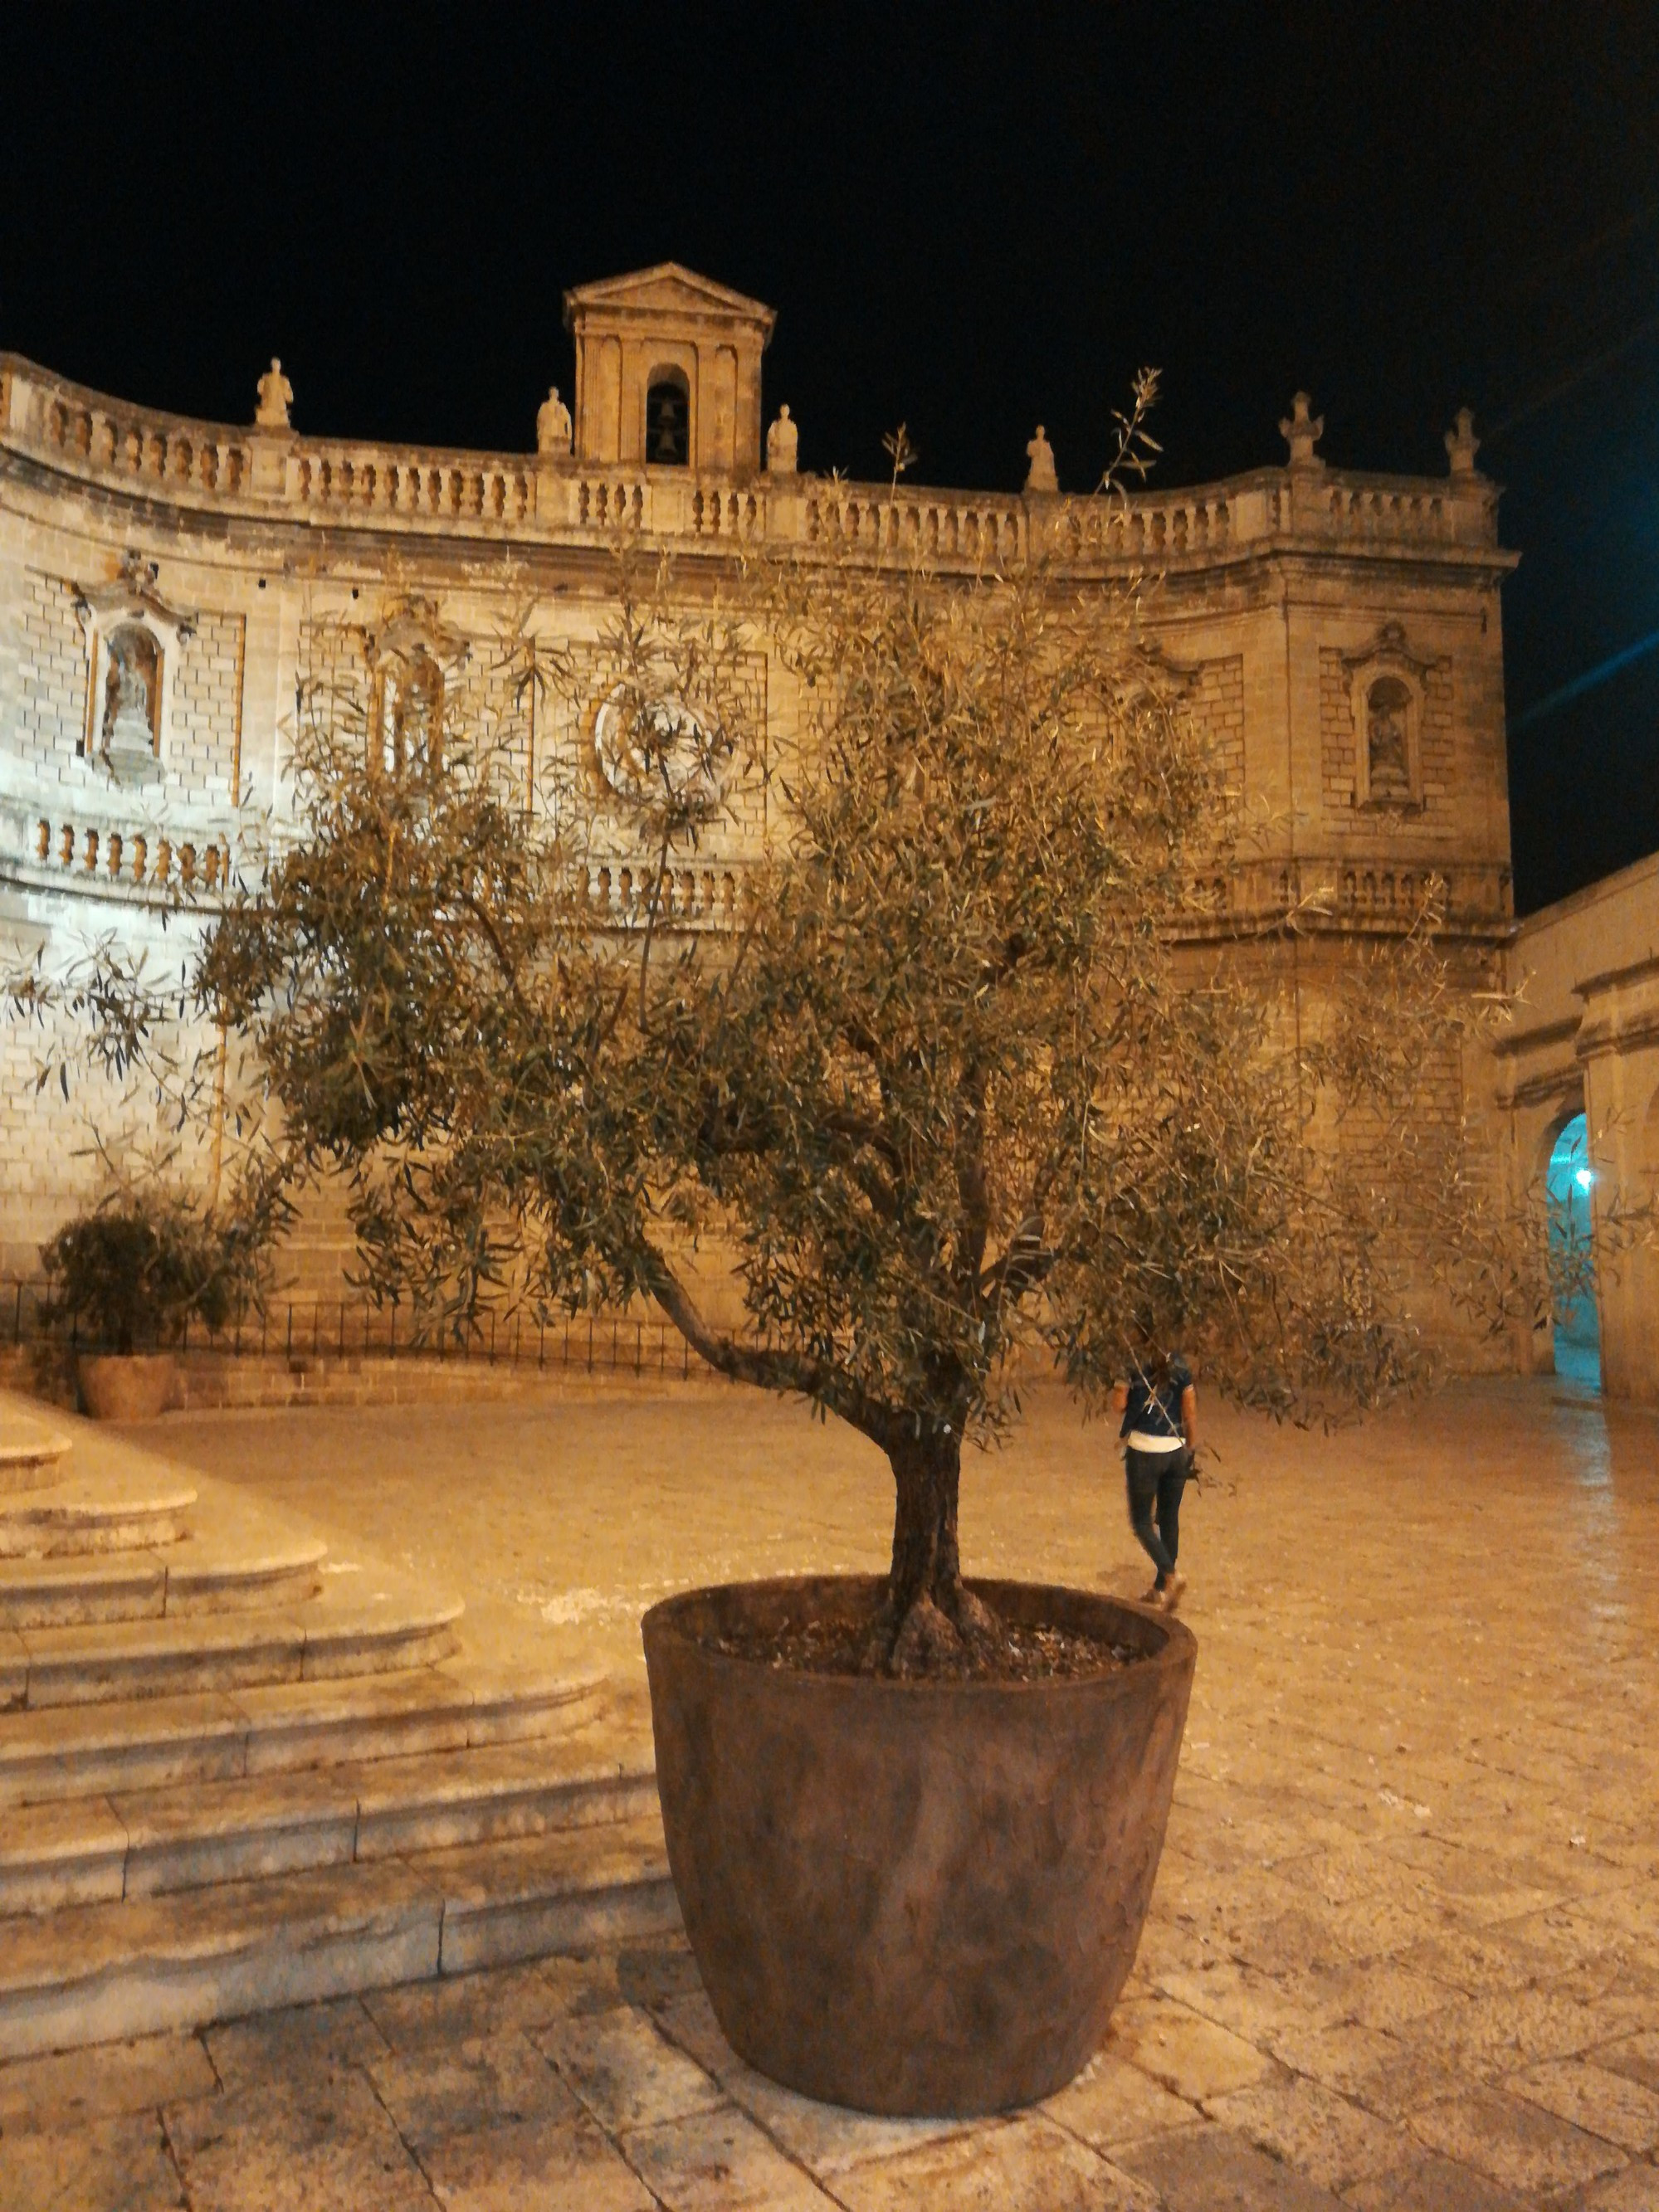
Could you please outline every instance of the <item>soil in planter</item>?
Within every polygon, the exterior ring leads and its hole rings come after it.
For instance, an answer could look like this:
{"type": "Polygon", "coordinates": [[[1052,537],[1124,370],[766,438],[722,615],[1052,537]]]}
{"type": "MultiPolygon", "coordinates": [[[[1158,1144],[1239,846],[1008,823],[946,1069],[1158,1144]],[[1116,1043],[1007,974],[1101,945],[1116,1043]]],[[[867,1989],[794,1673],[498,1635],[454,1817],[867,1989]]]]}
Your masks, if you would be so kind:
{"type": "MultiPolygon", "coordinates": [[[[1030,1626],[999,1620],[1002,1646],[988,1663],[967,1664],[954,1671],[961,1680],[1015,1681],[1094,1678],[1136,1663],[1146,1656],[1129,1646],[1051,1626],[1030,1626]]],[[[710,1638],[710,1647],[726,1655],[763,1662],[776,1669],[836,1675],[856,1675],[866,1670],[864,1662],[871,1623],[843,1617],[774,1624],[745,1624],[710,1638]]]]}

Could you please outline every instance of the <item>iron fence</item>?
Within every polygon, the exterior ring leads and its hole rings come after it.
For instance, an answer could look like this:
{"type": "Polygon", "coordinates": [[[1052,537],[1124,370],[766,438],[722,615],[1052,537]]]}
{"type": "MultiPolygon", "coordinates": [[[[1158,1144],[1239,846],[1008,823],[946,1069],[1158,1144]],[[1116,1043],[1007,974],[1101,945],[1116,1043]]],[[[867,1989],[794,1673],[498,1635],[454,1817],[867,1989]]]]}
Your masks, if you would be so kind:
{"type": "MultiPolygon", "coordinates": [[[[406,1307],[319,1295],[270,1299],[264,1309],[216,1331],[187,1317],[177,1335],[135,1338],[134,1350],[204,1351],[235,1357],[282,1357],[292,1361],[357,1358],[410,1358],[648,1376],[690,1376],[690,1346],[672,1323],[659,1316],[608,1310],[544,1318],[523,1309],[484,1312],[476,1328],[466,1334],[417,1330],[406,1307]]],[[[0,1339],[15,1347],[52,1341],[72,1350],[101,1348],[49,1313],[47,1285],[38,1279],[0,1278],[0,1339]]]]}

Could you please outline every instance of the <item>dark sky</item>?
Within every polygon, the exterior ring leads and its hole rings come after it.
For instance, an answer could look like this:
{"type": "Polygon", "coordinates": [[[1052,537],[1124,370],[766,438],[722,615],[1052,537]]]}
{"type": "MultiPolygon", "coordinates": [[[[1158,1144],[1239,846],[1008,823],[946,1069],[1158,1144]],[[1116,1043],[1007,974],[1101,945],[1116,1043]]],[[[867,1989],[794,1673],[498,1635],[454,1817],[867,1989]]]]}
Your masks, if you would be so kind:
{"type": "Polygon", "coordinates": [[[1459,404],[1473,404],[1522,568],[1505,595],[1517,901],[1528,908],[1659,847],[1659,651],[1529,720],[1559,690],[1659,629],[1659,8],[1650,0],[1150,4],[749,7],[598,5],[123,8],[10,0],[0,216],[0,343],[94,386],[182,412],[246,422],[265,358],[282,354],[305,428],[523,449],[548,381],[569,382],[565,286],[673,257],[777,307],[767,401],[793,404],[805,466],[879,473],[881,433],[905,418],[931,483],[1016,487],[1033,422],[1046,422],[1066,488],[1086,489],[1105,454],[1109,415],[1142,362],[1163,369],[1164,483],[1195,481],[1283,458],[1275,425],[1298,385],[1326,416],[1328,458],[1356,467],[1443,472],[1442,434],[1459,404]]]}

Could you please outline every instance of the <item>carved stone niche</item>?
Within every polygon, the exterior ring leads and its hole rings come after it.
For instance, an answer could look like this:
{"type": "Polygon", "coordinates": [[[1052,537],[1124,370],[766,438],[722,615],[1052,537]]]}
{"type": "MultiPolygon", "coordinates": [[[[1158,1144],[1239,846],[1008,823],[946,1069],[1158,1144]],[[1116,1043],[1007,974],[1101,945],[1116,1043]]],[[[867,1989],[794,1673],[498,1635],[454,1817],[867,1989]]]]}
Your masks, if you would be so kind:
{"type": "Polygon", "coordinates": [[[167,604],[155,588],[156,565],[130,551],[114,582],[77,588],[75,607],[85,636],[88,661],[88,711],[77,754],[103,769],[119,785],[141,785],[161,781],[170,750],[173,683],[182,644],[193,634],[197,617],[167,604]]]}
{"type": "Polygon", "coordinates": [[[1423,808],[1422,737],[1428,665],[1407,652],[1402,626],[1391,622],[1382,627],[1374,645],[1364,654],[1344,659],[1350,678],[1350,702],[1355,740],[1353,805],[1382,812],[1417,811],[1423,808]]]}
{"type": "Polygon", "coordinates": [[[418,597],[398,603],[365,641],[370,679],[368,737],[371,762],[398,775],[412,770],[430,774],[441,766],[447,681],[468,654],[465,638],[440,620],[435,603],[418,597]]]}

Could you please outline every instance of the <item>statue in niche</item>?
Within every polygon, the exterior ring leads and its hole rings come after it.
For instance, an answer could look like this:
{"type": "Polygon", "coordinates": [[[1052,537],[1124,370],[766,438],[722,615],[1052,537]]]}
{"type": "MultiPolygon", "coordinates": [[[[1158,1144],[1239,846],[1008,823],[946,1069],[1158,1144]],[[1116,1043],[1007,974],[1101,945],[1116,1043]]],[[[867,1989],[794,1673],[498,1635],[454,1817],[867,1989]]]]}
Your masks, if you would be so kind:
{"type": "Polygon", "coordinates": [[[1038,423],[1034,438],[1025,445],[1030,465],[1024,489],[1026,494],[1058,494],[1058,484],[1054,455],[1042,424],[1038,423]]]}
{"type": "Polygon", "coordinates": [[[145,628],[130,624],[115,631],[109,638],[100,738],[101,749],[113,773],[141,775],[156,773],[156,708],[159,693],[160,657],[155,640],[145,628]]]}
{"type": "Polygon", "coordinates": [[[797,471],[798,426],[792,418],[789,405],[782,404],[777,417],[769,428],[767,437],[767,466],[769,473],[775,475],[793,474],[797,471]]]}
{"type": "Polygon", "coordinates": [[[1366,703],[1368,790],[1372,800],[1408,802],[1413,797],[1409,738],[1410,693],[1399,678],[1384,677],[1370,686],[1366,703]]]}
{"type": "Polygon", "coordinates": [[[290,427],[289,410],[293,398],[292,386],[282,370],[280,360],[273,356],[269,370],[258,380],[258,402],[255,418],[256,428],[281,430],[290,427]]]}
{"type": "Polygon", "coordinates": [[[572,447],[574,426],[570,411],[561,398],[558,387],[551,386],[548,397],[541,404],[537,414],[537,450],[541,455],[568,456],[572,447]]]}
{"type": "Polygon", "coordinates": [[[418,770],[431,773],[441,764],[443,677],[438,664],[424,647],[417,647],[404,664],[388,667],[381,680],[380,734],[385,768],[396,775],[418,770]]]}

